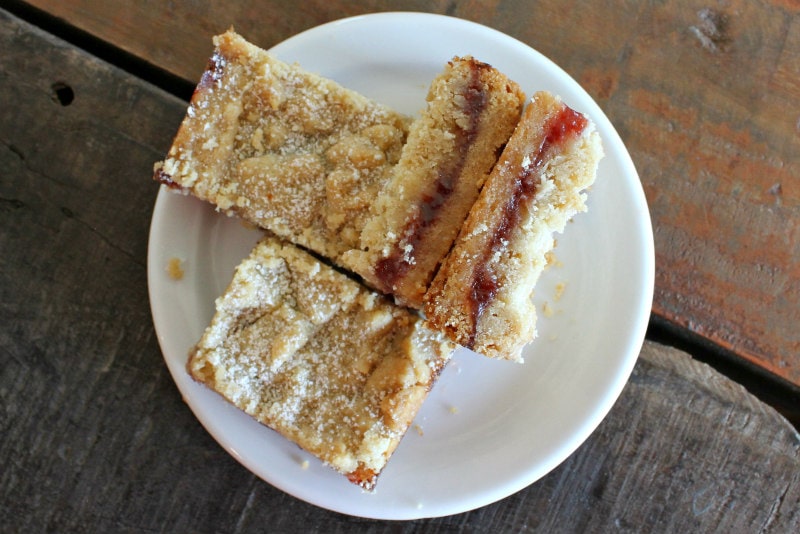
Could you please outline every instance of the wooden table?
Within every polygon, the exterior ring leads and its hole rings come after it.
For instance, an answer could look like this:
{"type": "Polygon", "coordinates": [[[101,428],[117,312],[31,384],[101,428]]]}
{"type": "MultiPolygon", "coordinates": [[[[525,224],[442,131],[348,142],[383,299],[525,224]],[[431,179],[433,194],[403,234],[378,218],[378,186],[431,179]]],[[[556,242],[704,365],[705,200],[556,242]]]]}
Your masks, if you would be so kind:
{"type": "Polygon", "coordinates": [[[800,50],[800,9],[794,2],[733,0],[725,3],[523,2],[368,2],[366,6],[331,0],[299,3],[143,1],[35,0],[0,3],[0,51],[0,402],[0,524],[9,532],[166,531],[502,531],[797,531],[800,527],[800,436],[789,421],[800,422],[800,50]],[[583,84],[614,122],[638,167],[653,217],[657,262],[652,328],[629,383],[610,415],[574,455],[539,482],[500,502],[457,516],[399,524],[346,517],[301,502],[267,485],[236,463],[209,437],[182,402],[161,358],[149,312],[145,264],[148,229],[157,188],[150,180],[152,164],[164,154],[185,111],[186,101],[210,52],[209,37],[231,26],[264,48],[320,23],[360,13],[389,10],[429,11],[475,20],[520,39],[552,58],[583,84]]]}

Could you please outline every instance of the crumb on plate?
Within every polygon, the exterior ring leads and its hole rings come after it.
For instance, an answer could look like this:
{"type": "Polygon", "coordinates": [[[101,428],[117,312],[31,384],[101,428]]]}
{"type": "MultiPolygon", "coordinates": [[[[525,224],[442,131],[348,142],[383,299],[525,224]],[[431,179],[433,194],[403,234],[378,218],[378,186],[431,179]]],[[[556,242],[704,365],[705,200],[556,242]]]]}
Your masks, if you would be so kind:
{"type": "Polygon", "coordinates": [[[166,270],[170,278],[174,280],[179,280],[183,279],[185,273],[184,272],[182,264],[182,260],[176,257],[172,257],[168,262],[166,270]]]}

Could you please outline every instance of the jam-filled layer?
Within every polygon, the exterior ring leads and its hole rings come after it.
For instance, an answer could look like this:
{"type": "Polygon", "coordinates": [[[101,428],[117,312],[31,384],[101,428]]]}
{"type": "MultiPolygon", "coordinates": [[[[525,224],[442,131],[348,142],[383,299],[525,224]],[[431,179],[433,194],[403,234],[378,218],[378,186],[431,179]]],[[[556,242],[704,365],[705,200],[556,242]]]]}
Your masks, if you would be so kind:
{"type": "Polygon", "coordinates": [[[521,207],[532,203],[536,195],[543,166],[568,140],[579,137],[588,124],[586,117],[564,105],[561,110],[550,117],[544,125],[545,134],[539,146],[522,160],[509,197],[501,208],[500,221],[493,235],[487,244],[473,273],[468,300],[471,316],[471,330],[466,346],[471,349],[474,345],[478,322],[489,304],[494,300],[499,289],[499,280],[491,265],[490,258],[507,245],[514,229],[519,226],[522,215],[521,207]]]}
{"type": "Polygon", "coordinates": [[[462,110],[468,118],[467,127],[457,129],[455,147],[448,162],[437,170],[437,176],[429,191],[423,195],[413,216],[406,223],[401,236],[391,253],[375,263],[374,272],[383,292],[391,292],[396,283],[405,276],[414,264],[413,253],[418,247],[428,229],[438,220],[443,208],[456,189],[466,161],[466,157],[479,132],[480,120],[488,102],[488,95],[484,88],[481,73],[482,69],[491,68],[487,64],[472,60],[470,64],[470,75],[464,95],[464,103],[462,110]]]}
{"type": "Polygon", "coordinates": [[[346,475],[349,481],[367,490],[373,490],[377,481],[378,474],[374,471],[360,464],[359,465],[356,470],[346,475]]]}
{"type": "Polygon", "coordinates": [[[167,173],[161,169],[157,169],[154,174],[154,178],[159,182],[164,185],[165,185],[171,189],[178,190],[183,190],[184,188],[173,180],[171,175],[167,173]]]}
{"type": "Polygon", "coordinates": [[[194,92],[195,93],[202,90],[207,90],[216,84],[222,77],[227,64],[227,60],[220,52],[215,52],[209,59],[199,82],[194,92]]]}

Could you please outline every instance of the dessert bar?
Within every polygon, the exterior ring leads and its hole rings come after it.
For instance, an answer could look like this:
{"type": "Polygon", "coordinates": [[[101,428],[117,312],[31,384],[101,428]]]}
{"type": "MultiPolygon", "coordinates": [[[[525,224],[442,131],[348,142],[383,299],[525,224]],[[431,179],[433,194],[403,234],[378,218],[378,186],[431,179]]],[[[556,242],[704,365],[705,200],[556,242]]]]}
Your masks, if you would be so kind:
{"type": "Polygon", "coordinates": [[[249,415],[288,438],[365,489],[373,489],[378,476],[417,413],[430,388],[455,348],[442,334],[427,329],[419,316],[362,286],[298,248],[266,236],[237,268],[232,281],[223,295],[217,299],[215,316],[191,354],[187,366],[189,373],[249,415]]]}
{"type": "Polygon", "coordinates": [[[187,112],[165,161],[155,164],[155,178],[164,184],[210,202],[223,212],[236,214],[255,225],[334,260],[344,251],[357,246],[369,208],[399,158],[407,133],[410,119],[330,80],[277,60],[231,31],[214,38],[215,50],[193,96],[187,112]]]}
{"type": "Polygon", "coordinates": [[[546,264],[546,255],[554,246],[553,232],[563,232],[567,221],[578,212],[585,211],[585,191],[594,181],[602,150],[599,136],[590,119],[566,106],[558,97],[540,91],[533,96],[466,220],[453,248],[444,262],[425,296],[424,312],[432,327],[446,333],[450,339],[483,355],[521,361],[521,348],[535,337],[536,312],[531,298],[534,286],[546,264]]]}

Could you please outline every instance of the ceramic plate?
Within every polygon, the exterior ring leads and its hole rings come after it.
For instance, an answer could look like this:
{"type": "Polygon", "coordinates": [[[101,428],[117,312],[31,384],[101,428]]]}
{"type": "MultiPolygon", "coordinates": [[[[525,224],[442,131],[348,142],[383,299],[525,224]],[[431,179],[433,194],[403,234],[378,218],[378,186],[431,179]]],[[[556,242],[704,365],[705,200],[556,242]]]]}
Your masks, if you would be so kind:
{"type": "Polygon", "coordinates": [[[525,364],[490,360],[459,349],[381,476],[375,493],[367,494],[271,430],[265,428],[190,379],[184,368],[188,350],[199,338],[213,315],[214,301],[227,286],[235,267],[259,238],[259,233],[215,212],[208,204],[161,189],[152,218],[148,262],[148,279],[154,323],[166,363],[185,400],[203,425],[232,456],[265,481],[307,502],[342,513],[372,518],[405,519],[456,514],[497,501],[535,482],[569,456],[599,424],[617,398],[627,380],[641,348],[651,306],[654,275],[653,237],[647,206],[635,168],[615,129],[590,96],[559,67],[525,44],[489,28],[457,19],[427,14],[391,13],[357,17],[326,24],[289,39],[270,50],[275,56],[321,74],[405,113],[416,114],[423,108],[427,86],[453,55],[470,55],[491,64],[517,81],[528,94],[543,89],[559,94],[572,107],[589,115],[597,123],[606,154],[588,201],[589,212],[578,215],[559,238],[555,252],[558,263],[546,271],[535,291],[539,312],[538,338],[524,350],[525,364]],[[180,281],[169,277],[165,269],[171,258],[181,259],[185,275],[180,281]]]}

